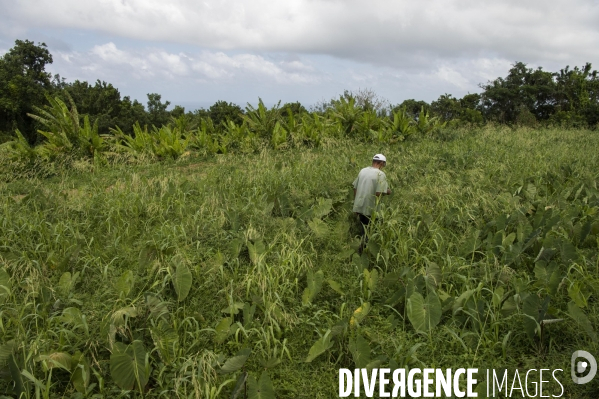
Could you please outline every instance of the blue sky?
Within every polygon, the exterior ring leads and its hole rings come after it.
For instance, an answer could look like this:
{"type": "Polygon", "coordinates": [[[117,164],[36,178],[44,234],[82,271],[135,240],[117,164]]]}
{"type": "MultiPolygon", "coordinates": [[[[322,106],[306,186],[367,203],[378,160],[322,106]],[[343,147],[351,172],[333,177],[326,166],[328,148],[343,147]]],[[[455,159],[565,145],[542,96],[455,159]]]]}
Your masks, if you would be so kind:
{"type": "Polygon", "coordinates": [[[481,0],[431,0],[427,1],[383,0],[300,0],[274,1],[207,0],[203,1],[181,0],[162,1],[150,0],[0,0],[0,53],[7,51],[17,38],[47,43],[55,62],[47,69],[72,81],[78,79],[92,82],[98,79],[112,83],[121,93],[146,103],[146,93],[159,92],[164,99],[191,109],[208,106],[218,100],[230,101],[243,106],[248,102],[256,104],[259,96],[267,103],[299,101],[308,106],[337,96],[347,90],[370,89],[393,104],[412,98],[430,102],[446,92],[458,97],[470,92],[479,92],[479,84],[506,74],[511,64],[520,61],[552,71],[591,62],[599,69],[599,2],[595,0],[547,1],[481,0]]]}

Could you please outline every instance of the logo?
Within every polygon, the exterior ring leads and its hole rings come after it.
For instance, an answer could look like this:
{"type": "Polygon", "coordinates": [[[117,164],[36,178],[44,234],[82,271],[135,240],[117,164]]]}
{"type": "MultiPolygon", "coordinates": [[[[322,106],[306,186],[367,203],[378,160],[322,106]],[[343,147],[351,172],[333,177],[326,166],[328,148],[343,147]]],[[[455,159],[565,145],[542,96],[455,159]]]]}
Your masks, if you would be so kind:
{"type": "Polygon", "coordinates": [[[581,350],[577,350],[572,354],[571,361],[571,376],[574,383],[579,384],[585,384],[589,382],[593,379],[597,372],[597,363],[595,358],[588,352],[581,350]],[[577,376],[584,373],[588,370],[590,370],[586,376],[581,377],[577,376]],[[578,358],[584,358],[584,361],[577,361],[578,358]]]}

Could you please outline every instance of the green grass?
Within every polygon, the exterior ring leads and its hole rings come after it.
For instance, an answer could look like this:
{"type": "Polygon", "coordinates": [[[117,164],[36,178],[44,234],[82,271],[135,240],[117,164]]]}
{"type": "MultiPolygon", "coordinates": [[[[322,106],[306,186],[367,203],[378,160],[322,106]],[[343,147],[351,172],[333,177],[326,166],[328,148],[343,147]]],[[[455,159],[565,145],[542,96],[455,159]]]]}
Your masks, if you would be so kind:
{"type": "MultiPolygon", "coordinates": [[[[69,161],[68,166],[41,166],[44,177],[18,178],[0,185],[0,264],[10,275],[10,294],[2,297],[0,344],[14,340],[12,359],[42,382],[51,381],[48,397],[70,397],[76,393],[72,373],[53,364],[51,376],[39,354],[83,352],[91,367],[90,395],[134,397],[140,393],[121,391],[111,374],[110,359],[114,342],[142,341],[152,369],[144,394],[150,397],[210,397],[206,392],[241,373],[218,374],[219,365],[245,347],[253,349],[244,367],[257,380],[270,357],[282,361],[267,371],[279,398],[328,398],[338,396],[338,368],[356,368],[350,342],[364,336],[371,351],[366,356],[384,366],[510,368],[561,368],[566,397],[597,397],[599,380],[576,387],[569,378],[570,354],[580,348],[599,354],[595,333],[598,319],[599,267],[598,133],[581,130],[514,130],[488,127],[480,130],[452,132],[384,147],[331,140],[318,149],[267,151],[252,155],[225,154],[200,159],[191,154],[176,161],[147,163],[69,161]],[[380,220],[373,225],[367,253],[358,258],[355,220],[351,212],[351,181],[378,151],[388,156],[386,172],[394,195],[385,198],[380,220]],[[426,297],[439,297],[443,308],[441,320],[429,331],[415,332],[406,304],[414,290],[426,297]],[[330,329],[337,331],[331,348],[307,364],[309,348],[330,329]],[[301,303],[308,277],[321,269],[325,280],[310,303],[301,303]],[[194,281],[183,301],[171,282],[187,267],[194,281]],[[544,319],[561,318],[565,321],[544,325],[542,338],[529,314],[531,308],[548,312],[544,319]],[[89,334],[62,313],[67,308],[78,308],[85,317],[89,334]],[[147,304],[147,293],[166,303],[168,316],[158,317],[147,304]],[[371,311],[357,325],[349,319],[364,302],[371,304],[371,311]],[[218,324],[232,315],[231,334],[214,332],[218,324]],[[138,316],[114,318],[115,311],[134,306],[138,316]],[[377,271],[379,279],[369,287],[363,266],[377,271]],[[70,287],[64,273],[79,273],[78,280],[70,287]],[[342,295],[329,285],[329,278],[340,284],[342,295]],[[243,314],[256,304],[253,320],[243,314]],[[469,289],[472,295],[458,299],[469,289]]],[[[2,365],[8,381],[0,384],[0,393],[11,391],[10,366],[2,365]]],[[[226,384],[219,397],[227,397],[235,381],[226,384]]]]}

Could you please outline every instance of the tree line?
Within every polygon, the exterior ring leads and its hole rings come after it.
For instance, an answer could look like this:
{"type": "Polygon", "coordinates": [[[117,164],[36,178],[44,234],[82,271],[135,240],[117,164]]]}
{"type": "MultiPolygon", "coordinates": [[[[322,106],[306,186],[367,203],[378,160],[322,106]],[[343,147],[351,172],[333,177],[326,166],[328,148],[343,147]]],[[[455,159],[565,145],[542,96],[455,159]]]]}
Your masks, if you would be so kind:
{"type": "MultiPolygon", "coordinates": [[[[177,104],[169,111],[170,102],[163,100],[160,94],[149,93],[145,104],[122,94],[112,84],[98,80],[93,84],[77,80],[69,83],[59,75],[52,76],[45,68],[54,61],[45,43],[35,43],[28,40],[16,40],[14,46],[0,58],[0,142],[10,140],[17,128],[32,145],[44,138],[37,133],[40,123],[28,115],[48,103],[47,96],[72,97],[80,115],[88,115],[92,123],[97,123],[99,134],[106,134],[118,126],[125,134],[132,134],[135,124],[161,127],[172,119],[186,114],[191,123],[200,124],[202,119],[209,118],[217,129],[224,128],[228,120],[241,125],[245,111],[239,105],[224,101],[218,101],[208,108],[189,111],[177,104]]],[[[375,111],[378,118],[393,117],[394,112],[401,109],[416,120],[422,111],[450,125],[480,125],[490,122],[512,125],[540,126],[547,125],[594,128],[599,124],[599,77],[589,62],[582,67],[566,67],[558,72],[552,72],[530,68],[523,62],[516,62],[505,76],[480,85],[481,93],[468,94],[458,99],[446,93],[430,103],[409,99],[393,106],[368,89],[355,92],[347,91],[339,98],[346,101],[352,100],[365,111],[375,111]]],[[[300,115],[309,112],[321,115],[333,108],[338,99],[317,103],[309,111],[299,102],[283,104],[280,110],[282,114],[300,115]]]]}

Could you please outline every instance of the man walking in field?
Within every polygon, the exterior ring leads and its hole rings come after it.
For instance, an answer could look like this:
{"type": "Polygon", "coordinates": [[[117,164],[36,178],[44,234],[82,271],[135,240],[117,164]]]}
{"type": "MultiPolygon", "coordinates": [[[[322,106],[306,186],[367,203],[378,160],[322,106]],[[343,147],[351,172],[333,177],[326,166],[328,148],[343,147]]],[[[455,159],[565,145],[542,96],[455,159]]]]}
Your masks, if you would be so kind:
{"type": "Polygon", "coordinates": [[[386,157],[382,154],[375,154],[372,160],[372,165],[361,170],[358,176],[353,183],[354,191],[354,201],[353,212],[357,214],[362,227],[361,231],[362,239],[359,252],[361,253],[366,241],[365,237],[366,227],[369,225],[372,213],[375,210],[379,197],[383,195],[390,195],[391,191],[388,187],[385,173],[381,169],[386,166],[386,157]]]}

